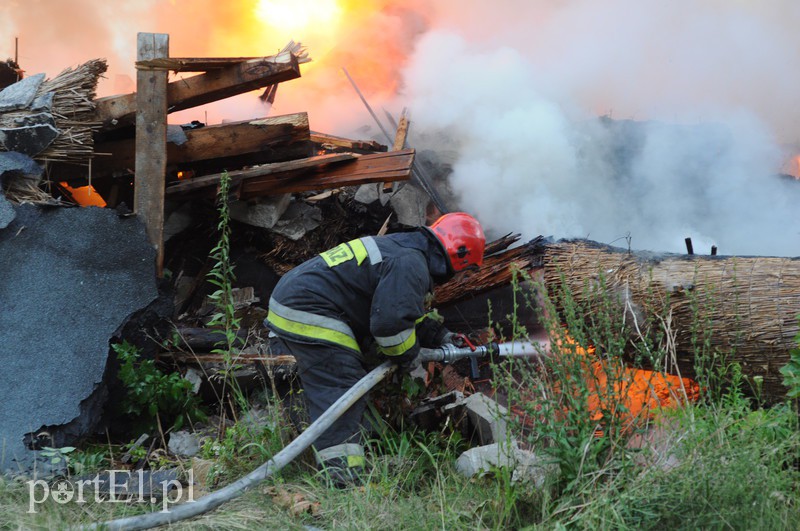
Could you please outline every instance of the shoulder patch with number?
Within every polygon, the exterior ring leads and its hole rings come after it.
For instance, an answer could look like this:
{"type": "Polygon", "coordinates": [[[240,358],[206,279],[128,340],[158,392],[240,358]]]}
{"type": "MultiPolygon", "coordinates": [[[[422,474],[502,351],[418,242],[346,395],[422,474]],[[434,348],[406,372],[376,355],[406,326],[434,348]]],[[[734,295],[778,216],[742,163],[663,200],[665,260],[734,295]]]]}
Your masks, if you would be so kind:
{"type": "Polygon", "coordinates": [[[346,243],[343,243],[325,252],[320,255],[330,268],[354,258],[354,254],[350,248],[346,243]]]}

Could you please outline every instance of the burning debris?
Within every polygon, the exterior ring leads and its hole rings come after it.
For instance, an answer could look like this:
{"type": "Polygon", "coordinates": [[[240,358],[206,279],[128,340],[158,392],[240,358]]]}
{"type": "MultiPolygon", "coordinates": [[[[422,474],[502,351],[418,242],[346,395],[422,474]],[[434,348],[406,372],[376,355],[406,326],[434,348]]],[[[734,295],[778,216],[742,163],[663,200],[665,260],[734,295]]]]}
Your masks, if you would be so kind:
{"type": "Polygon", "coordinates": [[[698,342],[709,341],[708,350],[726,356],[728,361],[739,363],[754,392],[769,401],[778,401],[786,395],[780,370],[787,363],[799,329],[797,318],[800,313],[800,261],[794,258],[701,256],[634,252],[586,241],[564,241],[543,246],[544,281],[547,285],[559,286],[563,280],[579,300],[589,301],[594,289],[603,286],[615,294],[622,306],[632,334],[649,334],[657,328],[673,338],[677,365],[667,370],[694,377],[695,360],[692,355],[698,342]],[[699,318],[706,319],[700,332],[694,329],[692,323],[699,318]]]}
{"type": "MultiPolygon", "coordinates": [[[[0,249],[13,289],[6,293],[3,329],[23,331],[3,355],[16,363],[11,379],[34,373],[28,394],[0,397],[8,404],[37,404],[35,412],[20,405],[1,428],[12,455],[4,469],[30,462],[26,448],[72,444],[99,426],[114,364],[108,343],[143,333],[128,319],[156,299],[156,276],[175,306],[150,312],[162,330],[147,342],[159,365],[182,372],[201,396],[219,398],[229,373],[245,393],[270,384],[293,385],[294,357],[270,350],[263,324],[270,295],[279,278],[298,264],[346,240],[427,225],[446,209],[442,176],[453,169],[424,163],[406,143],[410,122],[405,114],[381,139],[353,140],[311,130],[306,112],[209,125],[196,120],[182,125],[167,125],[167,114],[263,88],[262,101],[275,102],[281,83],[300,77],[300,65],[310,61],[302,45],[291,42],[276,55],[253,58],[171,58],[166,35],[140,34],[140,92],[94,99],[94,88],[106,62],[96,59],[47,81],[42,74],[28,77],[0,91],[0,184],[11,201],[0,195],[0,249]],[[210,326],[217,311],[208,278],[216,263],[212,253],[218,222],[215,201],[222,181],[229,184],[230,257],[234,270],[235,349],[230,356],[219,353],[223,333],[210,326]],[[48,408],[39,391],[65,363],[75,370],[63,376],[69,383],[59,388],[58,407],[48,408]],[[59,352],[58,364],[36,362],[41,351],[59,352]],[[201,72],[191,77],[167,83],[167,72],[201,72]],[[108,207],[49,210],[54,203],[108,207]],[[32,340],[44,325],[48,340],[32,340]],[[60,307],[64,300],[76,301],[74,309],[60,307]],[[30,318],[36,311],[44,315],[45,322],[30,318]]],[[[612,276],[614,288],[630,297],[631,316],[649,309],[639,297],[649,288],[630,254],[598,253],[595,245],[552,241],[539,237],[520,244],[518,235],[509,234],[489,244],[482,268],[459,276],[435,290],[434,304],[451,323],[489,342],[491,334],[510,334],[515,271],[554,286],[565,271],[574,289],[597,278],[597,262],[612,276]],[[500,314],[492,331],[486,325],[487,300],[500,314]]],[[[748,374],[764,376],[764,390],[777,398],[782,392],[775,371],[787,358],[797,301],[786,295],[777,306],[751,304],[747,314],[725,312],[714,325],[726,348],[736,345],[748,374]],[[759,359],[732,341],[733,322],[757,316],[776,326],[763,341],[753,332],[754,348],[768,347],[768,356],[759,359]]],[[[685,267],[698,268],[709,278],[717,275],[725,288],[749,286],[748,297],[764,301],[767,290],[783,294],[793,260],[742,259],[751,275],[732,281],[728,259],[705,260],[661,257],[649,266],[665,269],[659,285],[672,300],[678,335],[678,367],[685,373],[686,326],[687,294],[703,283],[685,267]],[[776,265],[782,273],[769,277],[776,265]]],[[[443,389],[479,397],[469,398],[464,429],[474,431],[476,405],[495,401],[485,359],[448,366],[430,365],[424,377],[431,398],[443,389]]],[[[626,386],[617,393],[642,399],[625,405],[636,414],[674,403],[668,389],[677,381],[696,392],[693,382],[632,368],[626,386]]],[[[532,309],[520,309],[519,319],[533,332],[542,332],[532,309]]],[[[428,403],[418,418],[443,416],[428,403]]],[[[498,442],[479,435],[480,445],[498,442]]]]}

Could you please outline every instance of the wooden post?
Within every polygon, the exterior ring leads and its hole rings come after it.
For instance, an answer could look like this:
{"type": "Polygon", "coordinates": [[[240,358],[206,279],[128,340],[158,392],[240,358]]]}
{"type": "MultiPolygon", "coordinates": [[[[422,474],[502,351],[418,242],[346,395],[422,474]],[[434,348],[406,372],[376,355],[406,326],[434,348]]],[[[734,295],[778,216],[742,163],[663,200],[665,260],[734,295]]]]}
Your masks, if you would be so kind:
{"type": "MultiPolygon", "coordinates": [[[[162,71],[138,69],[137,74],[135,158],[134,211],[144,222],[149,240],[157,252],[156,265],[158,277],[162,276],[164,254],[163,247],[164,197],[165,193],[167,108],[167,87],[168,71],[162,71]]],[[[139,33],[137,37],[137,60],[141,61],[169,57],[169,34],[139,33]]]]}

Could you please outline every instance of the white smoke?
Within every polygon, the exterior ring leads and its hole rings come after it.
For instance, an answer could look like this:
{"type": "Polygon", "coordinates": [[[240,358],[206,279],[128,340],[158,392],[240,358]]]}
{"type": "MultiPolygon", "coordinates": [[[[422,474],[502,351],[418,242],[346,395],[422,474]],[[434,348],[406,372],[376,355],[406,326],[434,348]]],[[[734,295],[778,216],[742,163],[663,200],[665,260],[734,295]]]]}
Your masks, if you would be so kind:
{"type": "MultiPolygon", "coordinates": [[[[545,8],[545,2],[499,2],[486,25],[464,2],[459,2],[460,21],[438,15],[433,29],[420,39],[406,73],[404,99],[412,110],[413,143],[433,141],[456,151],[451,182],[463,209],[476,215],[494,234],[514,231],[529,236],[584,237],[624,246],[629,236],[631,248],[683,252],[685,237],[691,237],[697,253],[706,253],[716,244],[721,254],[800,255],[800,234],[794,212],[800,197],[800,183],[776,177],[785,157],[778,144],[797,142],[800,123],[793,91],[800,76],[800,57],[795,29],[800,21],[800,8],[789,1],[773,2],[768,9],[756,3],[682,0],[666,3],[617,0],[602,3],[576,0],[545,8]],[[614,120],[599,120],[601,114],[610,115],[614,120]]],[[[452,3],[437,3],[445,13],[452,3]]]]}

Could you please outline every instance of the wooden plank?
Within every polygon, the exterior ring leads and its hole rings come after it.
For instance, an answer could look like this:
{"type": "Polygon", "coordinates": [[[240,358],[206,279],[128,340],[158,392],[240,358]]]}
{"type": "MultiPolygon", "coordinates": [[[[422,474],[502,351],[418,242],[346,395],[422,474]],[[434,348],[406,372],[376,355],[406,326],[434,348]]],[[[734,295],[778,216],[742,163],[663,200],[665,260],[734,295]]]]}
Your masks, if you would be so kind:
{"type": "Polygon", "coordinates": [[[142,61],[136,61],[135,65],[137,69],[162,70],[166,70],[176,72],[205,72],[205,71],[225,68],[245,62],[257,59],[259,57],[228,57],[206,58],[185,58],[170,57],[166,58],[159,58],[142,61]]]}
{"type": "MultiPolygon", "coordinates": [[[[290,145],[309,142],[309,126],[307,113],[298,113],[288,115],[209,126],[185,131],[187,141],[180,145],[167,143],[167,166],[181,165],[213,159],[228,159],[242,155],[257,154],[255,162],[250,159],[249,164],[273,161],[290,145]]],[[[97,178],[127,174],[134,167],[135,147],[133,139],[124,139],[97,144],[95,148],[98,153],[109,154],[93,159],[92,177],[97,178]]],[[[58,174],[60,179],[67,180],[73,176],[82,177],[86,174],[84,169],[64,167],[58,174]]],[[[305,149],[299,149],[307,155],[311,147],[307,145],[305,149]]]]}
{"type": "MultiPolygon", "coordinates": [[[[265,86],[300,77],[300,67],[296,56],[288,51],[274,56],[259,58],[202,74],[174,81],[167,86],[167,100],[170,113],[201,105],[257,89],[265,86]]],[[[94,120],[102,123],[102,129],[109,130],[133,124],[136,108],[136,93],[96,99],[96,112],[94,120]]]]}
{"type": "MultiPolygon", "coordinates": [[[[317,166],[355,159],[357,155],[349,154],[329,154],[285,162],[268,164],[245,170],[238,170],[228,172],[232,184],[250,178],[267,176],[279,173],[291,172],[317,166]]],[[[220,181],[222,174],[215,174],[197,178],[170,186],[165,192],[169,195],[178,194],[216,186],[220,181]]]]}
{"type": "MultiPolygon", "coordinates": [[[[149,241],[155,247],[157,255],[157,275],[162,276],[163,258],[164,184],[166,167],[167,91],[167,72],[139,70],[137,76],[136,144],[135,168],[136,174],[136,185],[134,189],[134,211],[144,221],[149,241]]],[[[169,36],[165,34],[139,33],[137,37],[137,58],[142,60],[169,56],[169,36]]]]}
{"type": "Polygon", "coordinates": [[[310,138],[320,149],[328,151],[343,151],[363,153],[386,152],[388,147],[375,141],[359,140],[355,140],[317,132],[311,132],[310,138]]]}
{"type": "Polygon", "coordinates": [[[410,178],[414,155],[414,149],[384,154],[364,155],[351,162],[334,165],[324,168],[313,168],[300,173],[266,176],[247,180],[242,183],[240,192],[243,199],[264,195],[319,190],[330,188],[388,181],[406,180],[410,178]]]}
{"type": "Polygon", "coordinates": [[[308,178],[299,180],[276,181],[264,183],[260,187],[258,183],[246,183],[242,184],[241,198],[245,200],[259,196],[320,190],[345,186],[353,186],[365,184],[405,180],[410,179],[410,168],[406,170],[400,170],[354,175],[342,175],[335,178],[324,177],[313,179],[308,178]]]}

